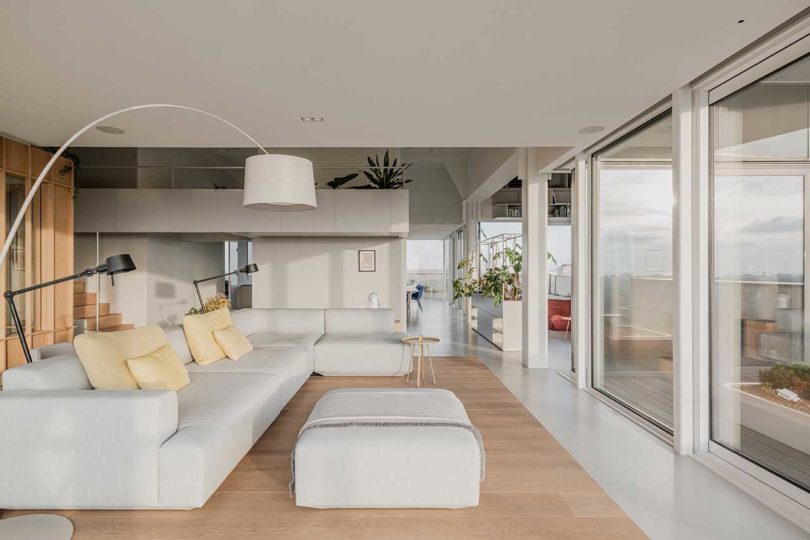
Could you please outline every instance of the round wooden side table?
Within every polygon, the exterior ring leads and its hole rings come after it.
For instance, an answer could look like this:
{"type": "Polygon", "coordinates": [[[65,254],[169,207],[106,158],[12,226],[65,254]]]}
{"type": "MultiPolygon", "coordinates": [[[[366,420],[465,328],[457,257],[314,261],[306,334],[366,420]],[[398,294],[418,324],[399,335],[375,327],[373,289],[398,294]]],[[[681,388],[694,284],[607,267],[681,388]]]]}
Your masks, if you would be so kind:
{"type": "Polygon", "coordinates": [[[406,376],[406,382],[409,382],[414,365],[414,357],[417,356],[417,369],[416,384],[417,388],[421,387],[421,383],[425,378],[425,374],[422,368],[423,359],[426,353],[428,358],[434,386],[437,386],[430,349],[430,345],[439,343],[441,339],[434,337],[423,336],[410,336],[401,339],[403,343],[411,345],[411,355],[408,373],[406,376]],[[416,354],[418,347],[418,356],[416,354]]]}

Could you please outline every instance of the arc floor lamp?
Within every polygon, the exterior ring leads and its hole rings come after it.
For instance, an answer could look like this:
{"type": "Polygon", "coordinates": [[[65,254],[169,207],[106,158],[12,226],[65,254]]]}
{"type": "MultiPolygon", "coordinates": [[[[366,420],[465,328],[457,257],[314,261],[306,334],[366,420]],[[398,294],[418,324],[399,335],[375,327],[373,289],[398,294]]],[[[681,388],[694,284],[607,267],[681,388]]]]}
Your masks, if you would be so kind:
{"type": "MultiPolygon", "coordinates": [[[[159,108],[184,110],[204,115],[224,123],[250,140],[262,152],[246,159],[243,198],[243,207],[280,211],[299,211],[312,210],[317,207],[315,192],[314,174],[312,162],[306,159],[289,155],[271,154],[253,138],[231,122],[204,110],[178,104],[144,104],[120,109],[100,117],[84,126],[66,141],[51,157],[33,184],[12,225],[0,253],[0,268],[4,264],[16,233],[43,180],[58,159],[71,144],[88,130],[104,121],[124,113],[138,110],[159,108]]],[[[0,520],[0,538],[47,538],[55,540],[71,539],[73,531],[72,522],[62,516],[43,514],[32,514],[0,520]]],[[[47,283],[35,285],[16,291],[7,291],[4,295],[12,308],[12,315],[24,352],[28,349],[23,329],[13,305],[13,296],[79,277],[86,272],[114,274],[135,269],[132,260],[127,254],[108,258],[106,263],[79,273],[47,283]]],[[[30,362],[30,351],[25,358],[30,362]]]]}

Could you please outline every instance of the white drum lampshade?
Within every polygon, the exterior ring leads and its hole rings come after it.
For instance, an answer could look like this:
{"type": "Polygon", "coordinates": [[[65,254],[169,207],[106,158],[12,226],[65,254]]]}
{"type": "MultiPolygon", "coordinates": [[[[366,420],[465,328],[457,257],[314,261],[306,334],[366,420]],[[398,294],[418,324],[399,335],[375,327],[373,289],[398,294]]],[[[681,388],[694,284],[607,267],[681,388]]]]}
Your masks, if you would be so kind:
{"type": "Polygon", "coordinates": [[[317,207],[313,166],[311,161],[300,157],[277,154],[260,154],[247,158],[245,168],[243,206],[253,208],[280,211],[299,211],[312,210],[317,207]]]}

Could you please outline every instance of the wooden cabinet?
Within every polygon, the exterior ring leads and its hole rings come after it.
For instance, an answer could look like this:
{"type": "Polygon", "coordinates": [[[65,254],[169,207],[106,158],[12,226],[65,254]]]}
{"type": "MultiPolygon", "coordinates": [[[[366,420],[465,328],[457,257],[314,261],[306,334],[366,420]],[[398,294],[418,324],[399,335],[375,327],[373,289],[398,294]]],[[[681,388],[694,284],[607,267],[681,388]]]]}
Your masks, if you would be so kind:
{"type": "MultiPolygon", "coordinates": [[[[5,290],[27,286],[73,273],[73,162],[61,157],[49,171],[26,214],[6,262],[0,269],[0,287],[5,290]]],[[[34,348],[53,343],[73,340],[73,296],[71,283],[65,283],[17,297],[16,303],[22,319],[29,346],[34,348]]],[[[2,242],[37,177],[53,155],[45,151],[10,139],[0,138],[0,211],[2,227],[2,242]]],[[[3,332],[0,336],[0,371],[24,363],[24,356],[5,303],[0,313],[3,332]]]]}

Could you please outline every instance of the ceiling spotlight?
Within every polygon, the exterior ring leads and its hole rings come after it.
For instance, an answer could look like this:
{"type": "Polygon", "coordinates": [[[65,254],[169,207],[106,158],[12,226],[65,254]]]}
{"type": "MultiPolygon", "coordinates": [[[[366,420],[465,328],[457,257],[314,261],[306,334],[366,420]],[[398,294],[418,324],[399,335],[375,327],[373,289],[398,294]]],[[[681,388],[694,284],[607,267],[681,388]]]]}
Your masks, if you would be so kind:
{"type": "Polygon", "coordinates": [[[594,125],[592,126],[587,126],[582,128],[578,130],[578,133],[583,134],[594,134],[602,132],[605,129],[604,126],[598,125],[594,125]]]}
{"type": "Polygon", "coordinates": [[[97,130],[107,134],[119,135],[126,134],[125,130],[116,127],[103,125],[96,126],[97,130]]]}
{"type": "Polygon", "coordinates": [[[311,116],[303,116],[299,119],[303,122],[324,122],[324,118],[323,117],[311,116]]]}

